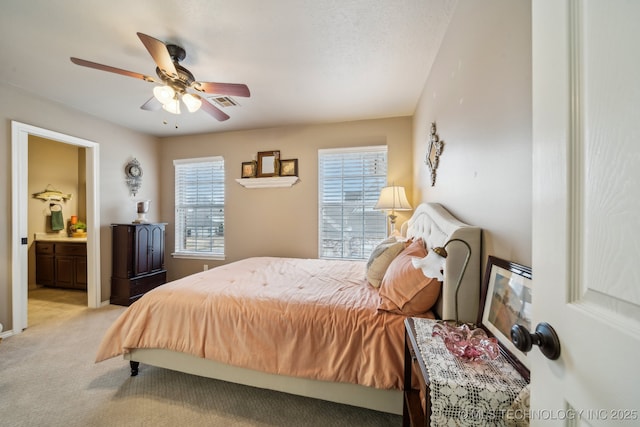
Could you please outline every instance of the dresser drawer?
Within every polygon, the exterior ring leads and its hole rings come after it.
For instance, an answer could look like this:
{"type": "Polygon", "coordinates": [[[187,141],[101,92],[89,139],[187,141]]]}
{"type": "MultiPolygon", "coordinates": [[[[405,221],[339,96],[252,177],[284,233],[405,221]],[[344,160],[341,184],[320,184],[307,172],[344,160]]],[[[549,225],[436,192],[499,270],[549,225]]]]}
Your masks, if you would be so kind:
{"type": "Polygon", "coordinates": [[[69,255],[86,256],[86,244],[82,243],[56,243],[55,248],[55,255],[69,255]]]}
{"type": "Polygon", "coordinates": [[[135,279],[130,279],[130,296],[133,297],[143,294],[149,291],[162,284],[166,283],[166,272],[160,272],[160,273],[135,279]]]}

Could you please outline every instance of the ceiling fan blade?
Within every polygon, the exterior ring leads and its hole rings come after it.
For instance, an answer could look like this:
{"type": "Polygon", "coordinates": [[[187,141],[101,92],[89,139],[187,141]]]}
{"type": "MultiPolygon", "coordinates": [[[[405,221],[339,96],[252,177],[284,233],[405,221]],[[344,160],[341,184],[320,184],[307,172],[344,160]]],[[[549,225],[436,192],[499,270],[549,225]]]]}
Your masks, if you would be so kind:
{"type": "Polygon", "coordinates": [[[220,121],[224,121],[230,118],[227,114],[213,105],[205,99],[202,99],[202,103],[201,108],[202,109],[209,114],[215,118],[220,121]]]}
{"type": "Polygon", "coordinates": [[[71,61],[75,64],[86,67],[114,73],[130,77],[141,79],[150,82],[155,82],[155,80],[150,76],[118,68],[97,63],[73,57],[70,57],[71,61]]]}
{"type": "Polygon", "coordinates": [[[152,96],[149,100],[144,103],[140,108],[144,110],[151,111],[157,111],[161,109],[163,104],[154,97],[156,96],[152,96]]]}
{"type": "Polygon", "coordinates": [[[153,58],[157,66],[168,75],[177,77],[178,75],[177,71],[166,46],[163,42],[145,34],[138,32],[137,34],[140,39],[153,58]]]}
{"type": "Polygon", "coordinates": [[[195,82],[191,85],[193,89],[210,94],[228,95],[235,96],[250,97],[250,92],[248,87],[244,84],[223,83],[207,82],[195,82]]]}

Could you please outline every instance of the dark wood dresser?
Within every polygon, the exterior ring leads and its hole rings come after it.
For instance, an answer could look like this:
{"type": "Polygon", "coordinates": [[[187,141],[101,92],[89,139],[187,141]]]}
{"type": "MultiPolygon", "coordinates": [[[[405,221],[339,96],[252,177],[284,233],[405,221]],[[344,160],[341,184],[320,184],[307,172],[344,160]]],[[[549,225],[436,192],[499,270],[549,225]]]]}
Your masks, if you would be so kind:
{"type": "Polygon", "coordinates": [[[164,263],[165,239],[165,223],[142,223],[140,224],[112,224],[112,263],[111,296],[110,300],[112,304],[129,306],[147,292],[160,285],[166,283],[166,271],[164,263]]]}

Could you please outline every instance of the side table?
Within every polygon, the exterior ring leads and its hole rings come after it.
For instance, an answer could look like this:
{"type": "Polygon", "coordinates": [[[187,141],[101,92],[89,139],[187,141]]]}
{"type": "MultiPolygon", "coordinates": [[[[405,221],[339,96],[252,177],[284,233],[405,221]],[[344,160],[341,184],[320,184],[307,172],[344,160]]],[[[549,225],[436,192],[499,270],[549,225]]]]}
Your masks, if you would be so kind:
{"type": "Polygon", "coordinates": [[[403,426],[458,425],[504,425],[504,417],[509,414],[511,405],[528,383],[502,354],[496,359],[484,362],[468,362],[458,359],[449,352],[440,338],[432,336],[432,328],[436,321],[422,318],[406,318],[405,325],[404,403],[403,408],[403,426]],[[414,389],[411,382],[418,379],[419,389],[414,389]]]}
{"type": "Polygon", "coordinates": [[[403,427],[420,426],[430,426],[431,409],[429,385],[430,385],[428,372],[418,346],[417,337],[413,318],[407,318],[405,321],[405,343],[404,376],[403,422],[403,427]],[[412,380],[414,377],[414,372],[419,384],[419,389],[413,389],[412,380]],[[425,400],[425,407],[423,411],[422,400],[423,396],[425,400]]]}

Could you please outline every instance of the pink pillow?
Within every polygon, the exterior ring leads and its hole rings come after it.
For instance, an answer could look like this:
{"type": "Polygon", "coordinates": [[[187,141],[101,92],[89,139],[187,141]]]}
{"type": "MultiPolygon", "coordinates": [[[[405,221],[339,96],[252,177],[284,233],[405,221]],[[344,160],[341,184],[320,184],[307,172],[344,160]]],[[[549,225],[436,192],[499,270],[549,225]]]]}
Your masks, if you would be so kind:
{"type": "Polygon", "coordinates": [[[412,243],[397,256],[391,263],[384,274],[379,291],[381,302],[378,308],[384,311],[407,315],[415,315],[422,314],[430,310],[436,302],[440,294],[441,284],[437,279],[426,277],[421,270],[414,267],[411,261],[413,257],[423,258],[428,254],[421,238],[412,243]]]}

